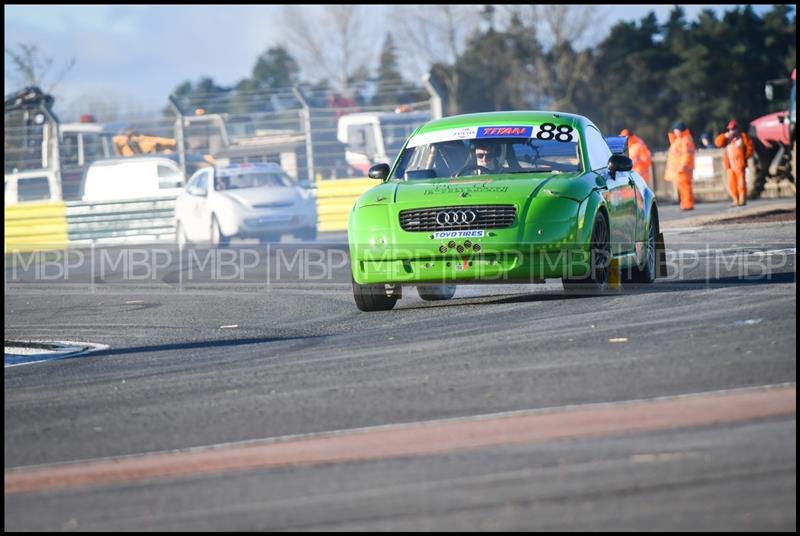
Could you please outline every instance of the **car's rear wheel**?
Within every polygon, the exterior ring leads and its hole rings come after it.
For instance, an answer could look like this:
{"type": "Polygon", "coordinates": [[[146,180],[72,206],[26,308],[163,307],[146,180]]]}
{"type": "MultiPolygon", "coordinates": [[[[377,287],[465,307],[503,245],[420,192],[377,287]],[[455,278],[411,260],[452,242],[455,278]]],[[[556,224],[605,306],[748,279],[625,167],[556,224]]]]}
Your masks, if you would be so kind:
{"type": "Polygon", "coordinates": [[[590,245],[590,257],[589,276],[580,279],[562,278],[563,285],[565,290],[597,294],[605,292],[608,288],[611,258],[610,237],[608,223],[604,212],[598,212],[594,222],[590,245]]]}
{"type": "Polygon", "coordinates": [[[313,241],[317,239],[317,227],[308,227],[310,228],[305,228],[298,232],[296,236],[301,240],[306,241],[313,241]]]}
{"type": "Polygon", "coordinates": [[[394,307],[400,295],[401,289],[401,285],[361,285],[352,280],[354,300],[359,310],[368,312],[390,310],[394,307]]]}
{"type": "Polygon", "coordinates": [[[648,236],[645,244],[644,263],[641,268],[636,266],[632,267],[631,276],[628,282],[640,284],[651,284],[655,281],[656,277],[658,257],[657,245],[658,229],[658,220],[653,212],[650,217],[648,236]]]}
{"type": "Polygon", "coordinates": [[[455,285],[418,285],[417,290],[421,299],[428,301],[438,301],[451,299],[455,294],[457,286],[455,285]]]}
{"type": "Polygon", "coordinates": [[[262,235],[259,239],[260,244],[271,244],[280,243],[281,239],[281,234],[273,233],[271,234],[262,235]]]}

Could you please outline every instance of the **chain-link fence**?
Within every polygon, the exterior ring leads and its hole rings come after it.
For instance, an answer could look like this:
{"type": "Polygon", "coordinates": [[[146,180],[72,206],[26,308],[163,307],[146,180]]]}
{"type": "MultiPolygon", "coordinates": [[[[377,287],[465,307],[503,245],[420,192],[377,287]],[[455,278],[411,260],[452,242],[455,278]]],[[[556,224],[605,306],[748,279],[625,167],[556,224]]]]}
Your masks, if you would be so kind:
{"type": "Polygon", "coordinates": [[[354,88],[350,94],[356,97],[346,97],[334,91],[295,87],[287,90],[237,92],[233,94],[195,94],[171,97],[172,109],[180,118],[176,123],[177,134],[186,162],[202,159],[219,164],[254,162],[275,162],[297,180],[314,180],[364,176],[369,165],[393,159],[411,131],[432,117],[432,98],[422,89],[406,90],[406,98],[388,104],[385,99],[365,96],[365,87],[354,88]]]}
{"type": "Polygon", "coordinates": [[[87,169],[95,160],[150,155],[166,156],[180,164],[187,178],[204,166],[254,162],[275,162],[297,181],[306,181],[365,176],[370,165],[393,160],[409,133],[437,113],[436,102],[425,89],[399,84],[392,86],[365,83],[352,87],[346,96],[330,89],[306,86],[271,90],[220,90],[210,93],[175,94],[156,112],[125,117],[106,123],[97,123],[88,115],[75,122],[61,122],[53,115],[42,111],[53,102],[39,93],[39,104],[28,96],[24,106],[11,106],[6,98],[4,166],[6,175],[42,168],[54,171],[59,177],[63,199],[69,201],[81,199],[87,169]]]}

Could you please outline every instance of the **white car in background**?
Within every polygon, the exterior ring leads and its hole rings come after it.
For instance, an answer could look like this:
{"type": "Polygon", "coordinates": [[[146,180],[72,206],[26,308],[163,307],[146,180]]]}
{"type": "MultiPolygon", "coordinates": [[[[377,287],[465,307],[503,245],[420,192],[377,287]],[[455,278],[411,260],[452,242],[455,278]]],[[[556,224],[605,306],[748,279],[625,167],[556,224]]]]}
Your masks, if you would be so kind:
{"type": "Polygon", "coordinates": [[[178,197],[175,211],[176,227],[176,238],[178,243],[201,242],[219,245],[228,243],[231,238],[256,238],[263,242],[278,242],[283,234],[291,234],[303,240],[315,240],[317,235],[317,217],[316,200],[312,189],[303,187],[291,179],[276,163],[247,163],[230,165],[223,167],[210,167],[199,170],[190,179],[183,193],[178,197]]]}

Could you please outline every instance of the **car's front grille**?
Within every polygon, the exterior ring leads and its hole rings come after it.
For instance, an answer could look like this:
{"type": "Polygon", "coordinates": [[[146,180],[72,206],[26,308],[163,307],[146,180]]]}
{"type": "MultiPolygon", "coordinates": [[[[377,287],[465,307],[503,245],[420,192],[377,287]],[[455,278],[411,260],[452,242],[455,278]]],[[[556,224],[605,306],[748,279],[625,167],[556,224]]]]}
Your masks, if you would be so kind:
{"type": "Polygon", "coordinates": [[[404,210],[400,212],[399,216],[401,228],[405,231],[412,232],[455,230],[472,230],[510,227],[515,222],[516,208],[512,205],[480,205],[476,206],[457,206],[404,210]],[[475,216],[473,220],[470,210],[475,216]]]}

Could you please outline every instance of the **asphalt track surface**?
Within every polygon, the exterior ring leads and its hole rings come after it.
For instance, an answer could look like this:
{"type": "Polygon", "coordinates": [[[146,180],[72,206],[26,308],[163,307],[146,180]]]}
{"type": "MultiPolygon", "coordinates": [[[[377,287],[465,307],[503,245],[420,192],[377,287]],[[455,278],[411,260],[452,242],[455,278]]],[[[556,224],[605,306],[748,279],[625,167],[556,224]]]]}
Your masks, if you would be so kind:
{"type": "MultiPolygon", "coordinates": [[[[5,368],[5,530],[796,530],[796,417],[794,408],[755,416],[638,430],[632,421],[603,434],[564,436],[404,455],[390,454],[397,445],[375,445],[369,457],[324,463],[297,463],[144,478],[13,493],[10,478],[76,461],[79,468],[100,459],[169,453],[177,461],[206,446],[216,453],[248,441],[326,437],[325,433],[427,423],[425,430],[480,416],[570,408],[711,393],[736,393],[762,387],[766,394],[794,389],[796,378],[796,230],[793,222],[674,228],[666,232],[671,274],[649,288],[626,290],[599,297],[564,295],[560,284],[463,286],[449,302],[425,302],[409,287],[393,312],[360,313],[352,301],[342,235],[326,235],[317,242],[266,247],[240,243],[221,251],[196,248],[196,263],[170,246],[84,250],[82,259],[42,257],[6,268],[5,340],[90,341],[110,348],[82,357],[5,368]]],[[[661,217],[672,221],[685,216],[667,207],[661,217]]]]}

